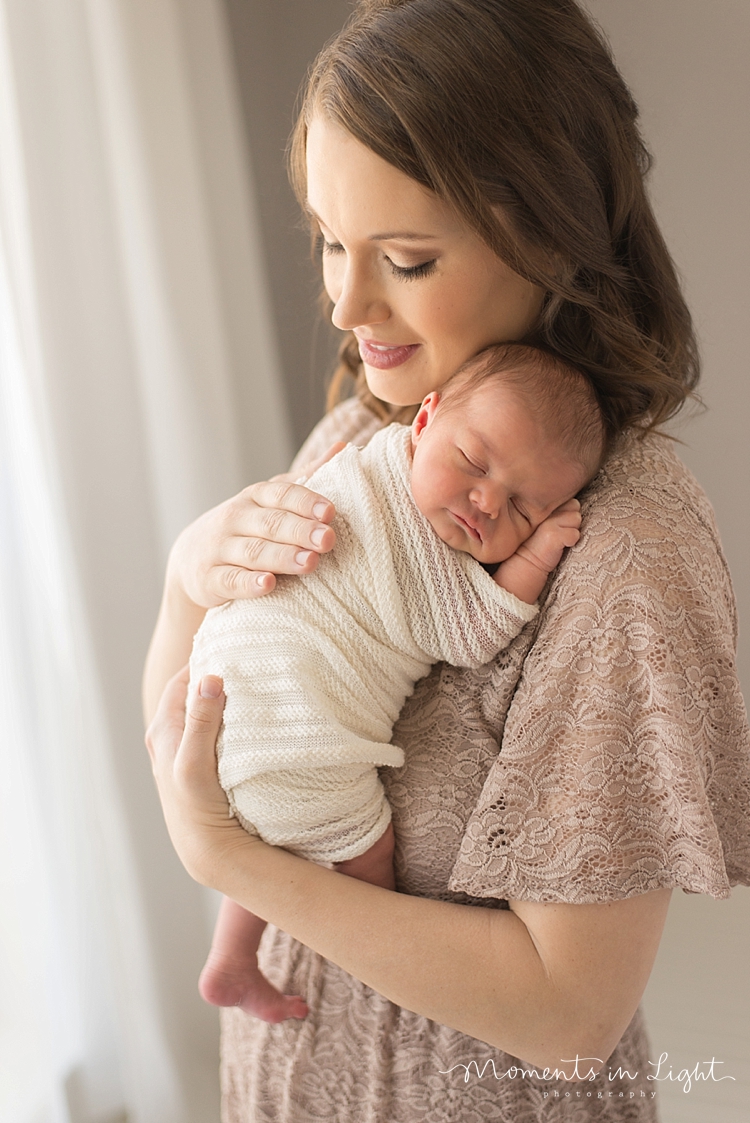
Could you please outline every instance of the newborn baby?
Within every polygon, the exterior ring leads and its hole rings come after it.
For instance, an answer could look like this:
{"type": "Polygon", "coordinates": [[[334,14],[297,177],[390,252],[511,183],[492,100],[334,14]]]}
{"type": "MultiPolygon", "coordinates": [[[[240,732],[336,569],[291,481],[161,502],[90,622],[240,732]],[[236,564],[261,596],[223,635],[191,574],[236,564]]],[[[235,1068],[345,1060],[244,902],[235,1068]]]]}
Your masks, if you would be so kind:
{"type": "MultiPolygon", "coordinates": [[[[580,512],[575,495],[597,472],[604,451],[604,429],[593,390],[584,376],[552,355],[516,344],[492,347],[469,362],[439,391],[426,397],[411,428],[394,424],[378,433],[364,450],[349,446],[311,476],[308,485],[334,503],[337,546],[309,576],[280,578],[274,591],[263,599],[232,602],[209,612],[195,639],[191,665],[191,690],[206,672],[223,677],[227,704],[218,745],[220,779],[235,815],[248,831],[310,859],[329,864],[342,872],[393,890],[393,835],[388,804],[376,767],[403,764],[402,750],[389,742],[393,726],[407,696],[435,661],[474,668],[494,658],[538,613],[535,604],[565,548],[579,540],[580,512]]],[[[265,922],[225,898],[200,986],[204,999],[218,1005],[235,1005],[272,1023],[308,1013],[302,997],[281,995],[259,971],[256,953],[265,922]]]]}

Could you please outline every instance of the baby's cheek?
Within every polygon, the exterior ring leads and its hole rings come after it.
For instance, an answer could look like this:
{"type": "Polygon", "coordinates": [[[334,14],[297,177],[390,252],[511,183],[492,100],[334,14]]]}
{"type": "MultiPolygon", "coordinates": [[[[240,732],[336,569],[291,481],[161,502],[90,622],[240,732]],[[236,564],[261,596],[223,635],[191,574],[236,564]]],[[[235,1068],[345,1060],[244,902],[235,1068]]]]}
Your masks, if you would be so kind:
{"type": "Polygon", "coordinates": [[[424,476],[425,474],[419,470],[416,464],[411,479],[411,492],[417,507],[424,517],[432,524],[435,513],[439,508],[435,501],[434,488],[424,476]]]}

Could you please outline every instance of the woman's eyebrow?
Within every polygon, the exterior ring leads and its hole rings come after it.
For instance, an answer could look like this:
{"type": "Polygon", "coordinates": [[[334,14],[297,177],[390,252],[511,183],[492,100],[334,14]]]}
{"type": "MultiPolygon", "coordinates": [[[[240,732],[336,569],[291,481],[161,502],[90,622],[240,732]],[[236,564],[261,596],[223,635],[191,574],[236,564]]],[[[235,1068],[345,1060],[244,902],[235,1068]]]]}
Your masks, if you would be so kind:
{"type": "MultiPolygon", "coordinates": [[[[368,236],[368,241],[389,241],[393,240],[406,241],[432,241],[437,239],[439,235],[424,233],[420,233],[408,231],[389,231],[391,232],[378,233],[368,236]]],[[[305,201],[304,208],[305,212],[310,219],[322,225],[325,225],[309,203],[305,201]]]]}
{"type": "Polygon", "coordinates": [[[437,235],[432,234],[400,231],[393,231],[391,232],[379,233],[369,236],[368,240],[373,241],[389,241],[393,240],[404,241],[431,241],[437,239],[437,235]]]}

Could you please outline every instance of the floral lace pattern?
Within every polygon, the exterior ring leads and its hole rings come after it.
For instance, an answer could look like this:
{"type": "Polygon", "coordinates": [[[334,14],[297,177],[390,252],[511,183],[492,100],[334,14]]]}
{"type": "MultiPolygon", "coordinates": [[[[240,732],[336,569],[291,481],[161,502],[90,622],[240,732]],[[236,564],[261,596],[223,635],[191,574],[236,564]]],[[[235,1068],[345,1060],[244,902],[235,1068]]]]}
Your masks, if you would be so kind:
{"type": "Polygon", "coordinates": [[[701,490],[663,438],[630,443],[610,461],[585,498],[582,539],[555,574],[507,716],[500,755],[493,764],[467,829],[450,885],[473,894],[550,901],[589,902],[620,898],[668,886],[725,898],[732,884],[747,883],[750,866],[750,775],[747,725],[735,669],[736,620],[732,592],[711,509],[701,490]]]}
{"type": "MultiPolygon", "coordinates": [[[[394,730],[393,741],[405,750],[405,766],[381,774],[393,810],[398,888],[410,894],[503,908],[506,899],[581,902],[622,898],[667,885],[724,897],[732,884],[750,882],[750,759],[747,723],[734,668],[735,619],[732,592],[709,503],[665,438],[624,441],[584,497],[584,534],[552,578],[539,615],[493,663],[472,672],[438,664],[417,686],[394,730]]],[[[656,1115],[641,1016],[637,1013],[604,1070],[616,1076],[582,1084],[503,1075],[518,1061],[476,1040],[399,1008],[271,926],[263,942],[263,967],[278,987],[305,995],[312,1010],[305,1021],[269,1026],[234,1010],[223,1011],[223,1123],[304,1123],[333,1119],[346,1123],[654,1123],[656,1115]]],[[[363,445],[380,425],[364,407],[352,400],[324,419],[296,460],[302,466],[340,437],[363,445]]]]}

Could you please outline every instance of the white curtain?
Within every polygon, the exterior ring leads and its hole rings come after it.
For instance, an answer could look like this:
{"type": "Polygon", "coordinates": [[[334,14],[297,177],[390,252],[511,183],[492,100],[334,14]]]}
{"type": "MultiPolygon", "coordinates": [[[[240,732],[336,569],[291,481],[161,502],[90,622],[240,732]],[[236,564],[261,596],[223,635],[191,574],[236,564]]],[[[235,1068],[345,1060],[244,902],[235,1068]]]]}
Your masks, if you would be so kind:
{"type": "Polygon", "coordinates": [[[195,994],[195,980],[208,942],[210,901],[182,872],[165,835],[142,743],[138,683],[168,544],[185,521],[238,488],[285,465],[291,452],[263,278],[247,163],[218,0],[0,0],[0,768],[0,1120],[7,1123],[210,1123],[218,1119],[216,1017],[195,994]]]}

